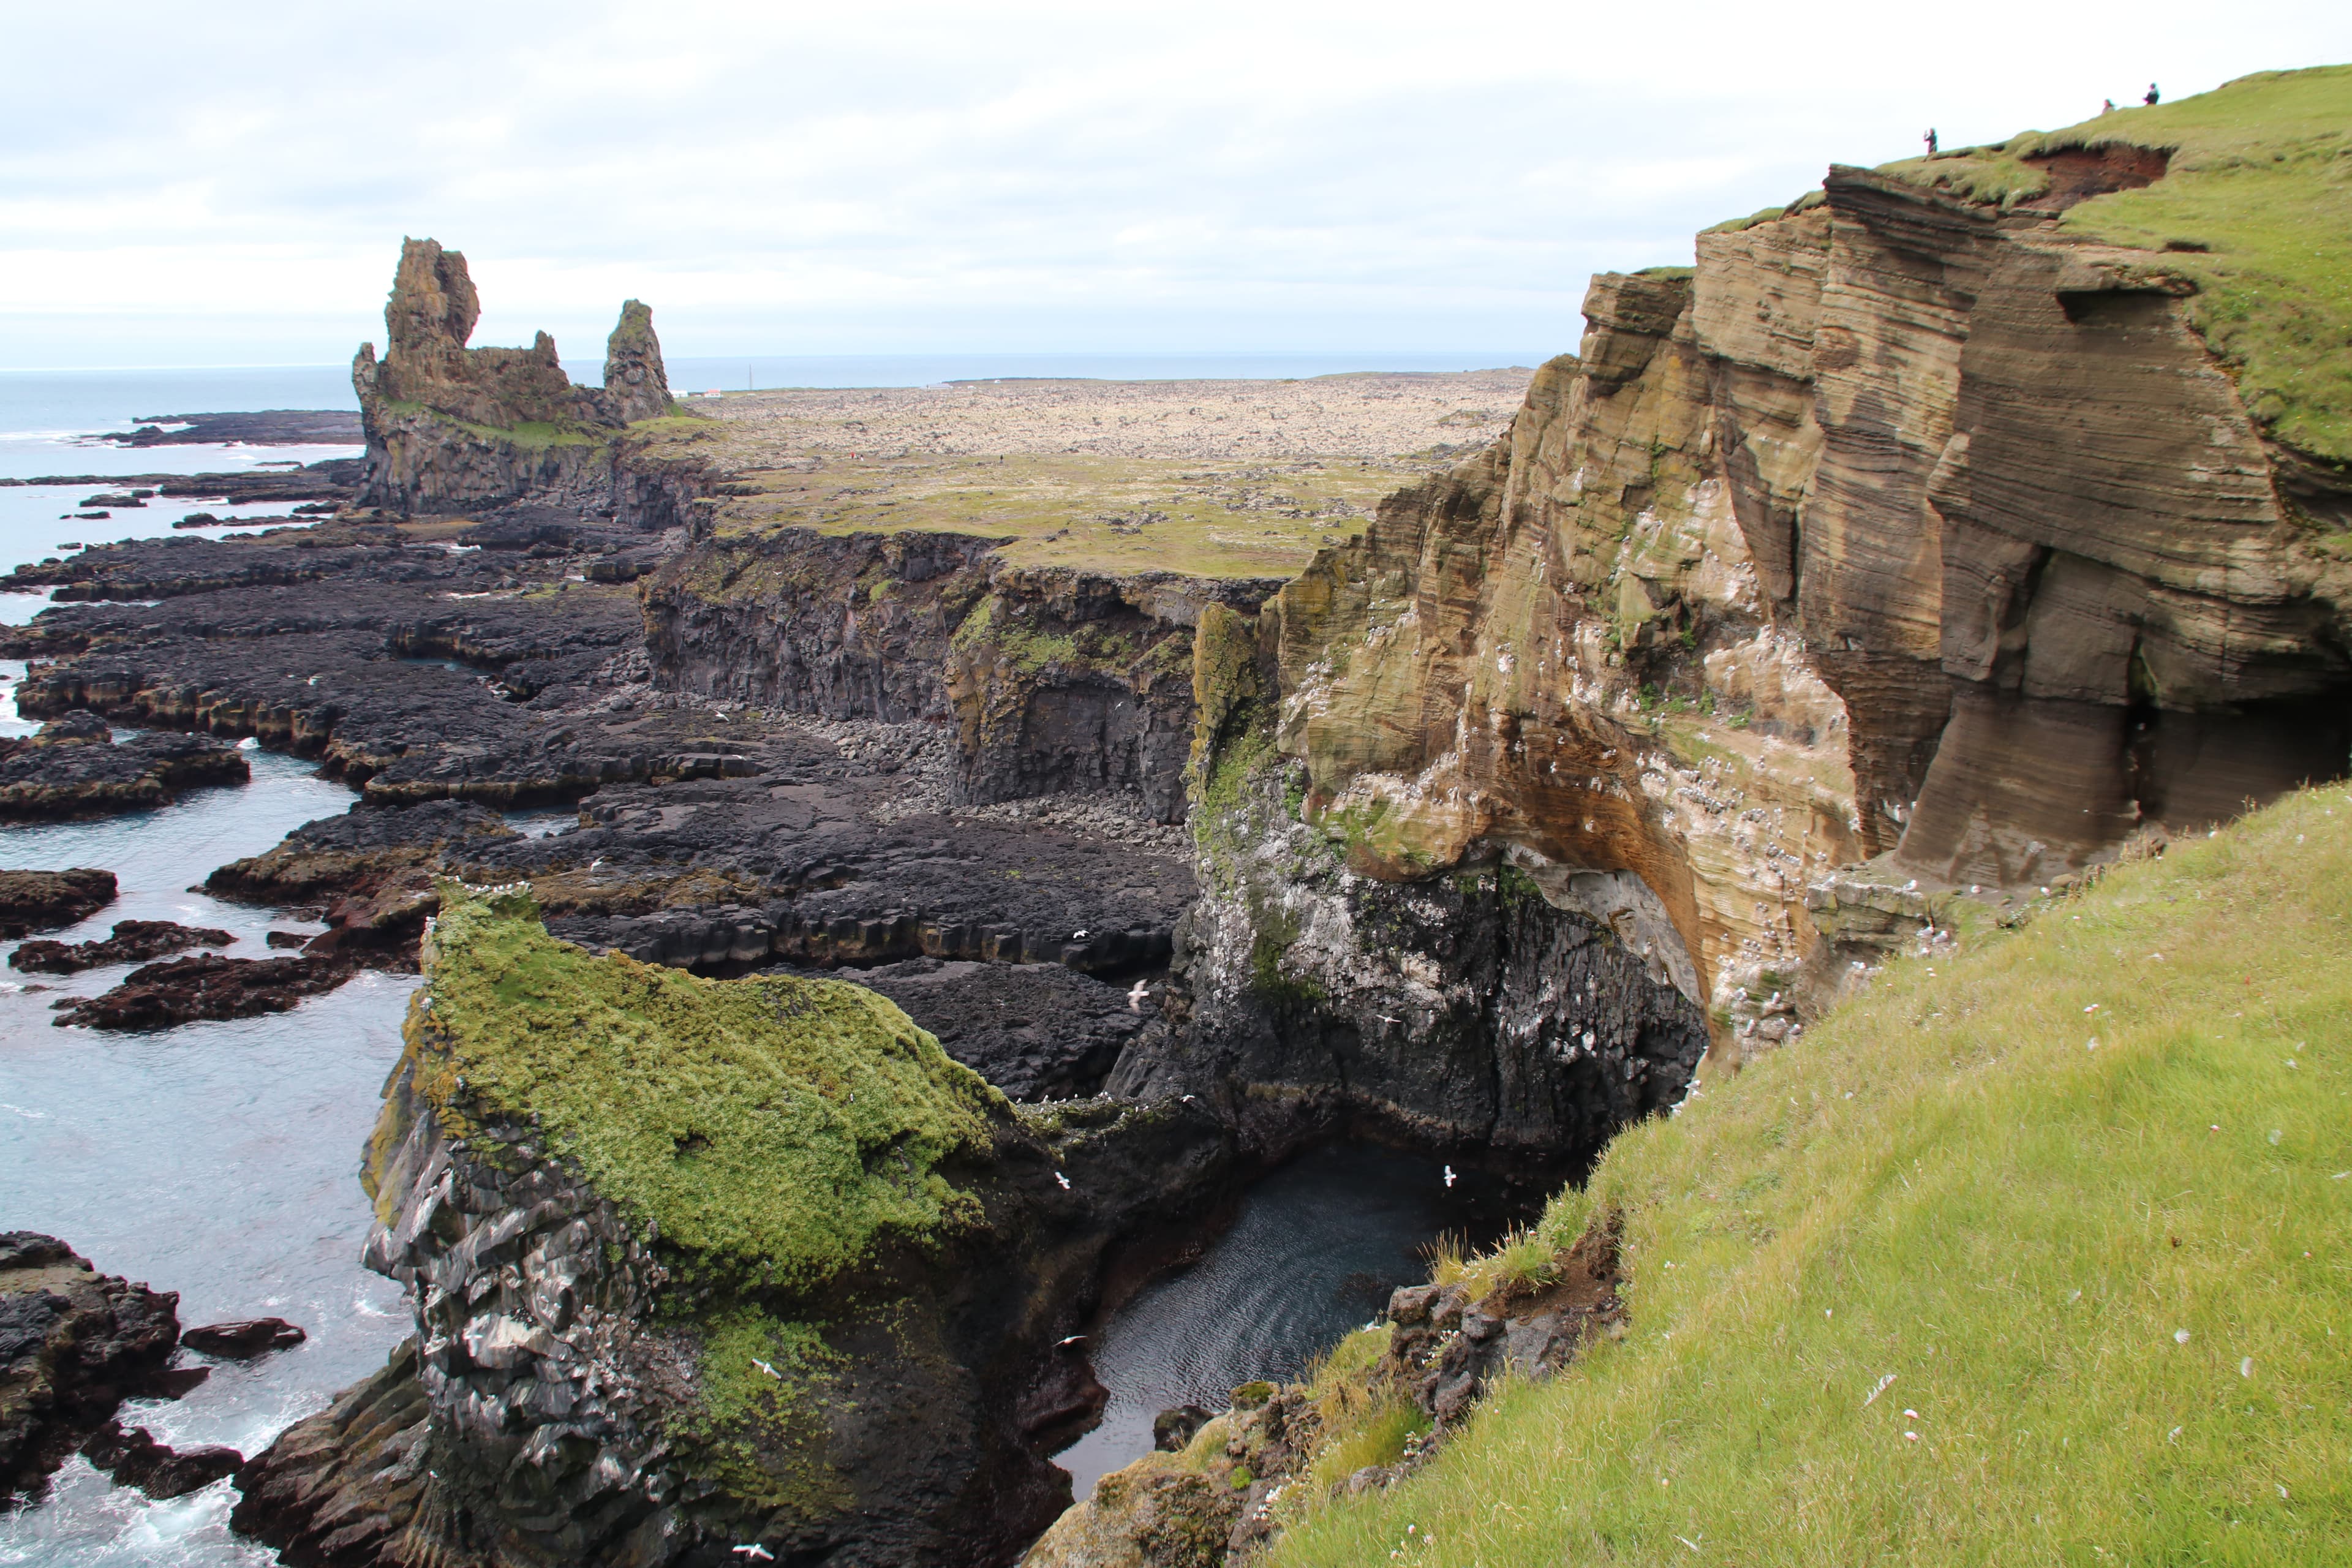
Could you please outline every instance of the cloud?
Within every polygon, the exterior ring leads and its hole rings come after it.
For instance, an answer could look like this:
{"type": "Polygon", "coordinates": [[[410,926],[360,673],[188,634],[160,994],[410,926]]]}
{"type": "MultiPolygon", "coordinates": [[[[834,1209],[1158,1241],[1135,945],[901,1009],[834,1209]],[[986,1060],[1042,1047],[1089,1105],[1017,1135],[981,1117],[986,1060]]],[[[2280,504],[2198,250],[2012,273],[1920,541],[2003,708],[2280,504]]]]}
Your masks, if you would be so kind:
{"type": "Polygon", "coordinates": [[[649,300],[677,353],[1003,350],[1570,347],[1590,272],[1687,259],[1693,229],[1808,189],[1827,163],[1904,156],[1930,122],[1950,145],[2080,119],[2157,77],[2175,97],[2251,70],[2352,56],[2352,21],[2338,4],[2274,3],[2216,36],[2209,0],[2147,0],[2130,19],[1995,0],[1971,6],[1510,4],[1446,14],[1423,5],[901,5],[507,4],[440,13],[222,1],[171,9],[51,8],[11,20],[16,80],[0,108],[0,365],[336,360],[373,334],[401,235],[430,234],[468,254],[488,307],[478,341],[520,342],[544,325],[574,354],[593,347],[625,295],[649,300]]]}

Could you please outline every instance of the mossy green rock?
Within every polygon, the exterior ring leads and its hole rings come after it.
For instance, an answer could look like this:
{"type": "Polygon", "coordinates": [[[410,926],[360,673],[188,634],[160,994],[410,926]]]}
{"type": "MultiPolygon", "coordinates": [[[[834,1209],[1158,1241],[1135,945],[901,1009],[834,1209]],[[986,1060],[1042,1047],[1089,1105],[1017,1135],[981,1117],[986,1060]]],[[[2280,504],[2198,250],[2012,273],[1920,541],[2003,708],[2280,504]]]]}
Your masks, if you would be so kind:
{"type": "Polygon", "coordinates": [[[938,1169],[955,1154],[985,1151],[999,1095],[884,997],[848,984],[777,976],[717,982],[616,954],[600,957],[546,935],[527,896],[478,897],[451,887],[424,951],[427,984],[412,1019],[429,1020],[445,1047],[420,1082],[452,1132],[486,1115],[537,1124],[550,1153],[572,1163],[601,1195],[637,1219],[651,1219],[664,1240],[738,1283],[810,1289],[867,1258],[879,1243],[927,1240],[978,1222],[979,1205],[938,1169]]]}

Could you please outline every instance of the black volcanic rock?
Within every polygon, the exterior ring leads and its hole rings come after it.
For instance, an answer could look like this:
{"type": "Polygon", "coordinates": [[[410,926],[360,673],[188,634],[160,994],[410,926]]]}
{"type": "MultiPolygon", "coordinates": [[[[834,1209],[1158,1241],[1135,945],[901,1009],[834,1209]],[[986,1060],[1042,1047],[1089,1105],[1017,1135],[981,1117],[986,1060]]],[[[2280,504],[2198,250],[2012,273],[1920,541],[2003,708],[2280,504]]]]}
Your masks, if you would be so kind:
{"type": "Polygon", "coordinates": [[[268,1317],[258,1319],[224,1322],[184,1330],[181,1338],[182,1345],[203,1353],[225,1359],[242,1360],[303,1343],[308,1337],[304,1330],[280,1318],[268,1317]]]}
{"type": "Polygon", "coordinates": [[[290,1010],[304,997],[332,990],[356,973],[352,963],[338,959],[300,956],[245,960],[202,954],[143,966],[131,972],[121,984],[95,998],[62,998],[55,1024],[121,1031],[151,1029],[199,1019],[226,1019],[290,1010]]]}
{"type": "Polygon", "coordinates": [[[199,946],[226,946],[236,940],[228,931],[214,928],[189,928],[172,921],[131,921],[116,922],[110,938],[76,944],[47,941],[26,942],[8,956],[9,966],[26,972],[70,973],[114,963],[148,961],[199,946]]]}
{"type": "Polygon", "coordinates": [[[363,437],[357,410],[268,410],[265,411],[141,416],[131,432],[103,435],[100,438],[120,446],[140,447],[188,444],[235,443],[250,446],[318,446],[359,445],[363,437]],[[163,426],[182,426],[168,431],[163,426]]]}
{"type": "Polygon", "coordinates": [[[94,713],[74,710],[47,726],[31,741],[0,741],[0,817],[48,817],[100,815],[163,805],[184,788],[245,782],[251,775],[248,763],[235,747],[207,736],[160,733],[142,734],[120,746],[110,743],[110,728],[94,713]]]}
{"type": "Polygon", "coordinates": [[[72,868],[59,871],[0,871],[0,939],[22,937],[31,931],[73,924],[114,900],[118,889],[114,872],[94,868],[72,868]]]}
{"type": "Polygon", "coordinates": [[[121,1399],[165,1392],[160,1380],[177,1341],[176,1295],[100,1274],[60,1240],[36,1232],[0,1233],[0,1503],[37,1489],[66,1456],[110,1422],[121,1399]]]}

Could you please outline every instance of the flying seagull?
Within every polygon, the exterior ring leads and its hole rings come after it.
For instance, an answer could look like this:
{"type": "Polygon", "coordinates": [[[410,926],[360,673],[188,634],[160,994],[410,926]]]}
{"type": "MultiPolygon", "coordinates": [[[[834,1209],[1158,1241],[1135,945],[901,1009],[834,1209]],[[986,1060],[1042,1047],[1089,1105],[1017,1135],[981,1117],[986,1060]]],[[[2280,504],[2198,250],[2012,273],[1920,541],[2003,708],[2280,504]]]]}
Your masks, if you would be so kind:
{"type": "Polygon", "coordinates": [[[758,1358],[751,1358],[751,1364],[772,1378],[781,1381],[781,1375],[772,1364],[758,1358]]]}
{"type": "Polygon", "coordinates": [[[1142,1003],[1149,994],[1149,984],[1143,980],[1138,980],[1128,994],[1128,1002],[1131,1012],[1140,1013],[1142,1003]]]}
{"type": "Polygon", "coordinates": [[[1084,1342],[1087,1336],[1080,1334],[1075,1334],[1060,1340],[1056,1343],[1055,1349],[1064,1349],[1084,1342]]]}
{"type": "Polygon", "coordinates": [[[733,1546],[730,1552],[751,1562],[774,1560],[773,1553],[760,1543],[733,1546]]]}
{"type": "Polygon", "coordinates": [[[1444,1166],[1443,1176],[1444,1185],[1449,1189],[1454,1184],[1458,1178],[1449,1163],[1444,1166]]]}
{"type": "Polygon", "coordinates": [[[1066,1175],[1057,1170],[1055,1173],[1055,1178],[1061,1188],[1066,1191],[1071,1189],[1071,1184],[1066,1175]]]}

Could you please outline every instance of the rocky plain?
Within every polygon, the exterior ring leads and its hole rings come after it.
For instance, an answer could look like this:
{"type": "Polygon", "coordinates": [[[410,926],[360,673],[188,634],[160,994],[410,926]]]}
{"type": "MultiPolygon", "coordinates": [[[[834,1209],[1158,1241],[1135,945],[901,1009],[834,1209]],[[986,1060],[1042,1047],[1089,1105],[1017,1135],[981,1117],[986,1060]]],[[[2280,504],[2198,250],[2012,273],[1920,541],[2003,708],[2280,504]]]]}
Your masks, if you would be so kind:
{"type": "MultiPolygon", "coordinates": [[[[57,602],[15,638],[20,710],[49,727],[0,761],[0,806],[26,812],[123,810],[231,778],[237,740],[299,753],[361,790],[357,805],[211,874],[209,889],[324,926],[278,957],[223,957],[196,931],[118,931],[157,958],[58,1023],[118,1029],[290,1005],[372,965],[424,975],[364,1173],[379,1221],[367,1262],[407,1289],[416,1331],[384,1369],[237,1468],[238,1526],[301,1562],[389,1568],[436,1563],[1218,1563],[1259,1551],[1334,1440],[1327,1395],[1245,1386],[1227,1411],[1171,1412],[1157,1455],[1077,1500],[1045,1458],[1101,1408],[1085,1343],[1105,1308],[1254,1177],[1318,1140],[1378,1139],[1496,1176],[1532,1201],[1586,1173],[1614,1135],[1796,1041],[1897,952],[1925,952],[2345,766],[2352,633],[2345,459],[2214,348],[2197,301],[2236,286],[2171,245],[2088,230],[2074,209],[2172,177],[2175,152],[2063,136],[1831,175],[1802,199],[1700,235],[1695,266],[1595,279],[1580,349],[1532,370],[1265,384],[1007,384],[673,399],[647,308],[623,306],[600,386],[573,385],[544,333],[530,349],[468,347],[479,304],[461,255],[410,240],[386,310],[387,344],[354,361],[367,458],[275,482],[320,521],[253,537],[104,545],[18,568],[5,584],[57,602]],[[520,832],[502,814],[535,805],[572,813],[555,833],[520,832]]],[[[1616,1221],[1600,1213],[1525,1280],[1399,1291],[1382,1352],[1348,1374],[1411,1417],[1412,1443],[1326,1481],[1332,1496],[1379,1492],[1429,1461],[1497,1375],[1547,1379],[1625,1321],[1616,1221]]],[[[102,906],[112,887],[75,871],[0,889],[24,931],[102,906]]]]}

